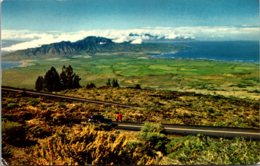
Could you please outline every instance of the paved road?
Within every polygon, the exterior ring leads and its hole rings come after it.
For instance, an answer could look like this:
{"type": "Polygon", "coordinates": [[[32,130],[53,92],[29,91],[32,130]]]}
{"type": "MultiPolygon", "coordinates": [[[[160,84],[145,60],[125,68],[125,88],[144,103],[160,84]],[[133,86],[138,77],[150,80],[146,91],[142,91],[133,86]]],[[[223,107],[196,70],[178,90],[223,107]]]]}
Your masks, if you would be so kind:
{"type": "Polygon", "coordinates": [[[113,105],[126,108],[132,108],[136,106],[133,106],[119,103],[106,101],[96,100],[82,98],[69,96],[64,95],[60,95],[56,94],[48,93],[39,92],[31,90],[17,88],[2,86],[2,91],[6,91],[20,93],[31,95],[40,96],[49,97],[54,98],[67,100],[74,101],[85,102],[97,104],[106,105],[113,105]]]}
{"type": "MultiPolygon", "coordinates": [[[[203,126],[197,126],[179,125],[164,125],[165,133],[172,134],[192,135],[202,134],[203,135],[218,137],[224,137],[228,138],[239,137],[243,137],[248,139],[259,140],[260,140],[260,129],[256,129],[238,128],[217,127],[203,126]]],[[[122,129],[127,130],[138,131],[141,129],[142,125],[143,124],[124,123],[116,123],[118,124],[117,129],[122,129]]]]}

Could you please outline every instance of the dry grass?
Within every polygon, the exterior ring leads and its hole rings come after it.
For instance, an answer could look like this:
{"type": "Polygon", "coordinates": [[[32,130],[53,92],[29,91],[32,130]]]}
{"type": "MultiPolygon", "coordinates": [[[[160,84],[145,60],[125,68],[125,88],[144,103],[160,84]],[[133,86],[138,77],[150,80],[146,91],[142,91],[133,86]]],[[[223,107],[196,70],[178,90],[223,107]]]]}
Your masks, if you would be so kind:
{"type": "Polygon", "coordinates": [[[144,134],[141,140],[135,132],[108,131],[98,126],[92,126],[88,124],[81,124],[82,120],[91,115],[99,113],[114,119],[117,111],[123,112],[123,120],[138,121],[170,122],[180,124],[192,124],[254,127],[259,129],[259,106],[258,101],[246,99],[227,98],[220,96],[212,96],[200,95],[192,93],[166,92],[151,90],[136,90],[123,88],[115,89],[110,88],[92,89],[83,89],[62,92],[68,95],[90,98],[94,97],[99,100],[103,99],[128,104],[136,105],[143,108],[122,108],[111,106],[96,105],[87,103],[71,102],[28,96],[24,96],[18,94],[3,92],[2,107],[2,122],[4,121],[8,130],[3,130],[3,149],[4,157],[10,165],[53,165],[120,164],[138,164],[142,165],[157,164],[181,164],[194,163],[201,164],[218,162],[220,165],[223,158],[223,163],[253,163],[259,158],[256,157],[256,149],[259,149],[260,144],[243,140],[228,140],[218,144],[219,140],[192,137],[185,138],[179,137],[167,137],[172,140],[177,139],[167,146],[170,148],[169,155],[165,153],[166,148],[158,148],[156,139],[163,139],[165,142],[165,136],[158,134],[144,134]],[[203,143],[203,151],[196,151],[193,158],[189,154],[193,154],[193,143],[191,143],[187,149],[185,142],[195,142],[197,145],[203,143]],[[230,156],[232,150],[238,150],[233,147],[227,148],[223,147],[233,144],[244,149],[239,151],[239,159],[234,155],[230,156]],[[211,157],[203,158],[204,154],[218,157],[218,161],[211,157]],[[204,143],[207,140],[210,146],[204,143]],[[216,154],[221,151],[221,156],[216,154]],[[212,147],[214,152],[210,153],[212,147]],[[156,147],[152,147],[155,142],[156,147]],[[182,153],[187,153],[183,157],[182,153]],[[149,142],[151,138],[153,143],[149,142]],[[245,162],[241,161],[245,158],[245,162]]]}
{"type": "Polygon", "coordinates": [[[156,164],[154,156],[145,155],[141,156],[140,152],[136,149],[130,149],[128,146],[128,138],[123,134],[118,133],[114,132],[96,131],[94,126],[87,126],[83,127],[79,125],[76,125],[71,128],[66,127],[62,127],[57,130],[55,134],[50,137],[43,139],[39,141],[39,145],[34,146],[30,153],[30,157],[33,163],[39,165],[82,165],[91,164],[95,165],[100,164],[132,164],[136,163],[141,164],[156,164]]]}

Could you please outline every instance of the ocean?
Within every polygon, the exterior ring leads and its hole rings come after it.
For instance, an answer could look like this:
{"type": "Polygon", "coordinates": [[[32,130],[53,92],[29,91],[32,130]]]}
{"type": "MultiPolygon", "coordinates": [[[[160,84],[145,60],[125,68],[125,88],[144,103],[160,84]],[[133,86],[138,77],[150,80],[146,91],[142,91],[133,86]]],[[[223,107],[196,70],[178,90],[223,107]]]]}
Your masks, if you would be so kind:
{"type": "Polygon", "coordinates": [[[188,47],[186,49],[173,53],[165,53],[157,55],[152,55],[153,58],[166,58],[187,59],[204,59],[208,60],[227,61],[233,61],[246,62],[259,63],[259,42],[257,41],[192,41],[190,42],[174,42],[172,43],[178,46],[179,45],[184,45],[188,47]]]}
{"type": "Polygon", "coordinates": [[[2,70],[16,67],[20,66],[22,64],[18,61],[1,61],[1,64],[2,70]]]}

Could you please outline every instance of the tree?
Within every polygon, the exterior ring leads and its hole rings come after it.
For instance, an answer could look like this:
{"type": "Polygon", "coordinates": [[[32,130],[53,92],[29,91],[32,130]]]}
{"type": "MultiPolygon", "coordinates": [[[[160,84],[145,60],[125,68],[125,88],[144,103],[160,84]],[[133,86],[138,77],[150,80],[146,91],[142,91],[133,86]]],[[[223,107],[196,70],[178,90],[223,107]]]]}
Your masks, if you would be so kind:
{"type": "Polygon", "coordinates": [[[111,86],[111,82],[109,78],[106,84],[107,86],[111,86]]]}
{"type": "MultiPolygon", "coordinates": [[[[75,75],[73,72],[73,67],[72,69],[71,65],[67,66],[69,67],[63,66],[62,71],[60,75],[61,82],[63,90],[64,89],[72,89],[73,87],[73,83],[75,75]]],[[[77,79],[79,79],[78,77],[77,79]]]]}
{"type": "Polygon", "coordinates": [[[141,88],[140,84],[136,84],[135,87],[135,89],[141,89],[141,88]]]}
{"type": "Polygon", "coordinates": [[[35,89],[40,91],[45,89],[51,92],[54,91],[58,91],[66,89],[80,88],[81,87],[79,83],[79,82],[81,79],[78,75],[73,72],[73,68],[69,65],[68,67],[64,66],[63,66],[61,74],[58,73],[54,67],[51,67],[51,69],[47,71],[43,79],[42,75],[38,77],[35,84],[35,89]]]}
{"type": "Polygon", "coordinates": [[[92,89],[90,88],[96,88],[95,84],[91,82],[92,83],[87,84],[86,88],[92,89]]]}
{"type": "Polygon", "coordinates": [[[47,71],[44,77],[44,82],[45,82],[44,86],[47,90],[51,92],[53,91],[57,91],[61,90],[61,85],[60,78],[58,73],[54,67],[51,67],[51,69],[47,71]]]}
{"type": "Polygon", "coordinates": [[[74,74],[74,77],[72,83],[72,88],[80,88],[81,86],[79,83],[79,82],[81,79],[79,76],[79,75],[74,74]]]}
{"type": "Polygon", "coordinates": [[[36,81],[35,85],[35,89],[38,91],[40,91],[44,89],[44,78],[41,76],[39,76],[36,81]]]}
{"type": "Polygon", "coordinates": [[[68,67],[64,66],[63,65],[62,71],[60,75],[61,82],[63,90],[64,89],[70,89],[79,88],[81,87],[79,83],[79,82],[81,79],[78,75],[73,72],[73,69],[70,64],[68,67]]]}
{"type": "Polygon", "coordinates": [[[119,84],[117,80],[115,79],[113,79],[112,82],[112,87],[119,87],[119,84]]]}

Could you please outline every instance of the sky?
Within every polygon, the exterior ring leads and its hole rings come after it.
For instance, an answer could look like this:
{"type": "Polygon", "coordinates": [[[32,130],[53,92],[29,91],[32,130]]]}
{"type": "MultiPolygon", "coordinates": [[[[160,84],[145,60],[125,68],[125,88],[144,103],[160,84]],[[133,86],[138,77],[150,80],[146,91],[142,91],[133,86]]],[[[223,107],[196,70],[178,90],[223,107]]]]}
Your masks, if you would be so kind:
{"type": "Polygon", "coordinates": [[[4,0],[2,3],[2,23],[1,27],[3,40],[24,40],[28,43],[23,45],[19,42],[17,48],[8,48],[13,51],[19,47],[32,47],[61,40],[66,40],[73,41],[86,37],[80,35],[95,35],[113,38],[117,42],[128,40],[137,40],[135,39],[129,39],[129,32],[134,31],[142,36],[138,41],[144,40],[142,34],[151,32],[154,35],[160,35],[170,39],[178,37],[194,38],[200,40],[258,40],[259,32],[259,0],[4,0]],[[29,46],[28,42],[36,40],[34,46],[29,46]]]}

